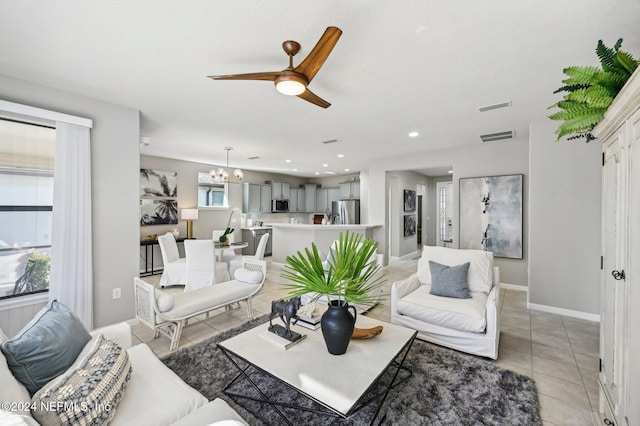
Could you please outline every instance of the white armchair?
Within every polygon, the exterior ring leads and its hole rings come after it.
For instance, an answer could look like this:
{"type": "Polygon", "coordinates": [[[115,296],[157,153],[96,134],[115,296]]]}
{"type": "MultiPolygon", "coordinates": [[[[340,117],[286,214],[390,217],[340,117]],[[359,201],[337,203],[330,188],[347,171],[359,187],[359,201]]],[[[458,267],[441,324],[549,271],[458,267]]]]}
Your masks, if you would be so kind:
{"type": "Polygon", "coordinates": [[[185,240],[185,246],[187,277],[185,292],[191,291],[218,283],[229,281],[228,263],[224,262],[218,262],[214,253],[214,242],[211,240],[185,240]]]}
{"type": "Polygon", "coordinates": [[[179,252],[175,238],[172,233],[168,232],[167,233],[158,237],[158,241],[163,261],[163,272],[159,283],[162,288],[169,285],[185,285],[187,281],[186,258],[179,258],[179,252]]]}
{"type": "Polygon", "coordinates": [[[433,343],[476,355],[497,359],[500,333],[499,308],[499,269],[493,266],[493,253],[477,250],[463,250],[440,247],[424,246],[422,257],[418,263],[418,271],[405,280],[394,283],[391,292],[391,322],[417,330],[419,338],[433,343]],[[463,299],[430,295],[431,279],[429,260],[453,267],[470,261],[467,281],[471,298],[463,299]]]}

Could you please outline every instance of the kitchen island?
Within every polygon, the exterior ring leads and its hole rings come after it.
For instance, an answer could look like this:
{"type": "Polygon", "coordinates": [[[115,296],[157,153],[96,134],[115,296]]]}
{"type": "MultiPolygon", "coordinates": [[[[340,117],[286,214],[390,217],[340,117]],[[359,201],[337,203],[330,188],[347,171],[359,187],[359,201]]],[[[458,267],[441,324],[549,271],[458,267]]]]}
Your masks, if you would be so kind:
{"type": "Polygon", "coordinates": [[[372,238],[374,229],[383,225],[352,224],[344,225],[288,224],[290,223],[271,223],[273,230],[273,244],[272,261],[284,264],[287,256],[293,255],[297,252],[311,247],[311,243],[315,243],[318,249],[326,256],[333,241],[338,239],[341,232],[347,231],[360,234],[367,238],[372,238]]]}

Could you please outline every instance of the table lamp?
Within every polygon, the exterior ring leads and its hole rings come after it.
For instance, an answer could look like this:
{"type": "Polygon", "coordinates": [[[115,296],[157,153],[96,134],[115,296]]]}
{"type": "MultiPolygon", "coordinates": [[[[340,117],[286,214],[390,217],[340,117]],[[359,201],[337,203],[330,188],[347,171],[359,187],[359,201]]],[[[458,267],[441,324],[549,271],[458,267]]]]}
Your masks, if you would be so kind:
{"type": "Polygon", "coordinates": [[[187,238],[192,240],[193,236],[193,220],[198,220],[198,209],[181,209],[181,219],[187,221],[187,238]]]}

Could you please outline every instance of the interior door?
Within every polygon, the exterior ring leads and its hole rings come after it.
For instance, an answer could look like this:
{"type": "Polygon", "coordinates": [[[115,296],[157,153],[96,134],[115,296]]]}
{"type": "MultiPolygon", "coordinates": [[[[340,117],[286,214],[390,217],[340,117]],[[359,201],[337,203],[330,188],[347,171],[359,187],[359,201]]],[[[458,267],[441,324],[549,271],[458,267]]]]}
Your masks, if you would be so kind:
{"type": "Polygon", "coordinates": [[[625,235],[623,214],[624,210],[624,159],[622,129],[607,141],[604,147],[602,232],[603,282],[601,293],[601,337],[600,341],[602,361],[601,382],[608,391],[616,415],[620,415],[621,394],[620,396],[623,338],[624,334],[623,309],[624,281],[614,278],[613,271],[624,271],[624,249],[625,235]]]}
{"type": "Polygon", "coordinates": [[[453,230],[453,182],[436,182],[436,198],[435,203],[437,210],[436,239],[436,245],[439,246],[451,247],[452,242],[453,230]]]}

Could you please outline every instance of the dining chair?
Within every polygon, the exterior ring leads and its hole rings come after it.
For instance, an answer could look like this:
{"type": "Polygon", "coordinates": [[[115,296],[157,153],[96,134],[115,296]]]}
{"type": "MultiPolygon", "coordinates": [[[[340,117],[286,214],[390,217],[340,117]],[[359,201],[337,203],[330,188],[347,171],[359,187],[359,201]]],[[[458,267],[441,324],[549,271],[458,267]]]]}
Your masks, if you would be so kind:
{"type": "Polygon", "coordinates": [[[187,273],[187,280],[185,288],[185,292],[227,281],[229,281],[228,263],[224,262],[218,262],[215,255],[214,244],[213,240],[185,240],[186,265],[187,273]]]}
{"type": "Polygon", "coordinates": [[[241,255],[237,256],[229,261],[229,272],[231,277],[233,277],[236,270],[242,267],[243,259],[248,258],[252,259],[263,260],[267,244],[270,235],[267,231],[267,233],[263,234],[260,240],[256,249],[255,255],[251,255],[245,256],[241,255]]]}
{"type": "Polygon", "coordinates": [[[187,273],[186,258],[180,258],[176,240],[173,234],[169,232],[158,237],[158,243],[160,248],[163,264],[163,272],[159,284],[162,287],[173,285],[185,285],[187,281],[187,273]]]}

